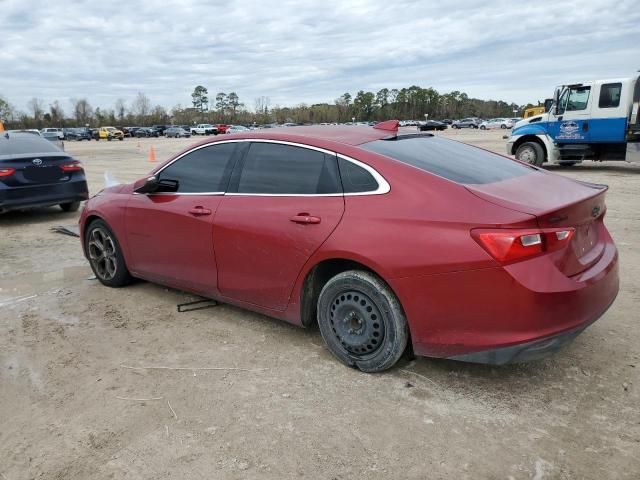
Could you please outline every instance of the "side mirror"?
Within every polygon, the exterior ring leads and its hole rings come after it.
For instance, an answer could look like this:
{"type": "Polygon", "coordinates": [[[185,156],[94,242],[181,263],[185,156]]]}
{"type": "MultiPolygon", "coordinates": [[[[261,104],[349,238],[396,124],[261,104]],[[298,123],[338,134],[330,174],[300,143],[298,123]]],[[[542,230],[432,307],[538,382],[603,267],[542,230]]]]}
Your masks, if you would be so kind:
{"type": "Polygon", "coordinates": [[[558,115],[559,107],[560,93],[560,89],[556,89],[554,93],[553,102],[553,109],[552,113],[555,115],[558,115]]]}
{"type": "Polygon", "coordinates": [[[142,194],[151,193],[156,191],[159,183],[156,176],[150,176],[150,177],[139,180],[135,182],[134,187],[134,192],[142,194]]]}

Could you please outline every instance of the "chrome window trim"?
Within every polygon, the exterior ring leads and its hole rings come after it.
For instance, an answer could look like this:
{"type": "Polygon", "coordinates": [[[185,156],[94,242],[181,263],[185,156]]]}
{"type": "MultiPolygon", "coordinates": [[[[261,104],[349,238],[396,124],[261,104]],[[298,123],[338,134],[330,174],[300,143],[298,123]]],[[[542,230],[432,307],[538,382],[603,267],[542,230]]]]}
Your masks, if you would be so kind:
{"type": "Polygon", "coordinates": [[[290,141],[255,138],[247,138],[243,139],[232,139],[219,141],[197,146],[192,149],[185,152],[171,161],[153,174],[158,175],[165,169],[185,156],[199,149],[219,144],[248,142],[281,144],[313,150],[331,155],[336,155],[337,157],[350,162],[364,169],[371,174],[378,185],[378,189],[364,192],[343,193],[313,194],[283,194],[224,192],[189,192],[181,193],[177,192],[157,193],[145,194],[148,195],[200,195],[251,196],[280,197],[328,197],[351,196],[380,195],[388,193],[391,189],[389,184],[383,176],[376,170],[370,166],[349,156],[319,147],[290,141]]]}

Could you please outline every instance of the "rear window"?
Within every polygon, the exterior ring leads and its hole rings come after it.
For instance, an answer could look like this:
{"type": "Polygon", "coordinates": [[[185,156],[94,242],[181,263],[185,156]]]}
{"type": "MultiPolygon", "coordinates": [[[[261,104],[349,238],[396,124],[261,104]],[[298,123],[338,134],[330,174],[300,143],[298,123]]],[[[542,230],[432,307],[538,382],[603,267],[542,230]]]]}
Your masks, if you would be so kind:
{"type": "Polygon", "coordinates": [[[532,168],[512,160],[484,150],[457,142],[433,136],[416,136],[412,138],[400,137],[395,140],[378,140],[360,145],[361,148],[380,154],[455,182],[463,184],[484,184],[497,182],[528,174],[534,171],[532,168]]]}
{"type": "Polygon", "coordinates": [[[11,156],[32,154],[55,153],[59,153],[62,151],[51,142],[38,135],[26,133],[8,133],[0,135],[0,160],[6,159],[11,156]]]}

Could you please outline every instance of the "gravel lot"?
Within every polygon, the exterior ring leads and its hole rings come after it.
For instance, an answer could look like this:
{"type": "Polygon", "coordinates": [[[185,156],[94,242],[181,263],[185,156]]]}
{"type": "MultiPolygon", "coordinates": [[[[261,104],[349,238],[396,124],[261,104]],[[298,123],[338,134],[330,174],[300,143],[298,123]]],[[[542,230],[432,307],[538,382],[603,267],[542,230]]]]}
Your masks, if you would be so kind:
{"type": "MultiPolygon", "coordinates": [[[[327,351],[317,330],[306,330],[229,306],[177,314],[175,304],[194,299],[189,294],[142,282],[120,290],[105,288],[93,279],[77,239],[48,231],[54,225],[75,224],[78,213],[63,213],[56,208],[0,215],[0,480],[37,479],[288,478],[472,479],[640,478],[640,261],[639,166],[607,161],[551,170],[560,174],[609,185],[607,223],[620,249],[621,291],[611,310],[558,355],[538,363],[498,368],[422,358],[404,362],[385,374],[367,375],[340,365],[327,351]],[[182,370],[136,367],[187,367],[182,370]]],[[[102,188],[104,172],[111,171],[121,182],[134,180],[149,171],[148,152],[152,144],[159,162],[191,143],[190,139],[159,139],[66,143],[67,150],[85,163],[92,194],[102,188]]],[[[462,131],[438,133],[503,153],[502,131],[462,131]]]]}

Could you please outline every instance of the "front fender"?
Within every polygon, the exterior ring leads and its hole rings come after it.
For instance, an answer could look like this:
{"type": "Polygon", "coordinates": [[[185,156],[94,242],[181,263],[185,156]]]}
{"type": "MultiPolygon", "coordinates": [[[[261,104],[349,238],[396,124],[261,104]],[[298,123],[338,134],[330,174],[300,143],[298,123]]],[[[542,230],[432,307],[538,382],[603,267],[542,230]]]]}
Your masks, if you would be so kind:
{"type": "Polygon", "coordinates": [[[542,135],[547,135],[546,129],[544,125],[536,124],[530,124],[519,127],[512,129],[512,137],[518,136],[531,135],[541,136],[542,135]]]}

